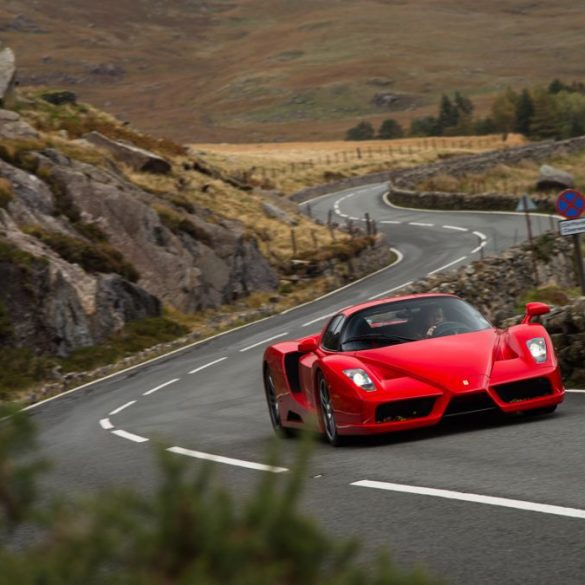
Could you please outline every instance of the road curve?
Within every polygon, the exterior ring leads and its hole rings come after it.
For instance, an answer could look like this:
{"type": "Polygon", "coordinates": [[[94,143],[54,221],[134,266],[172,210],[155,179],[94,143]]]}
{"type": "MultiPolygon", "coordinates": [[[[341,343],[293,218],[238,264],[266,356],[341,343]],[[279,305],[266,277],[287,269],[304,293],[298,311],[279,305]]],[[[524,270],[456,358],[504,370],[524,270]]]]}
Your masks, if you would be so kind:
{"type": "MultiPolygon", "coordinates": [[[[364,541],[364,558],[370,558],[380,546],[388,545],[395,560],[404,565],[418,564],[454,584],[582,584],[585,573],[585,463],[583,459],[585,394],[571,393],[556,415],[545,418],[500,420],[482,418],[461,420],[420,432],[356,441],[341,450],[317,443],[306,487],[304,507],[334,534],[358,536],[364,541]]],[[[283,457],[278,467],[266,466],[266,453],[272,434],[261,385],[260,359],[265,345],[273,340],[300,336],[320,329],[326,316],[349,304],[386,294],[431,273],[454,268],[526,238],[524,218],[519,215],[420,211],[395,208],[383,200],[385,185],[374,185],[321,197],[308,203],[313,215],[324,219],[331,208],[339,221],[359,221],[367,211],[403,258],[399,263],[317,301],[201,343],[32,408],[44,453],[56,464],[46,483],[61,494],[124,485],[147,489],[156,481],[151,444],[156,441],[178,456],[217,462],[220,475],[242,495],[253,489],[261,473],[285,473],[294,455],[294,442],[283,441],[283,457]]],[[[548,218],[535,220],[536,233],[549,228],[548,218]]]]}

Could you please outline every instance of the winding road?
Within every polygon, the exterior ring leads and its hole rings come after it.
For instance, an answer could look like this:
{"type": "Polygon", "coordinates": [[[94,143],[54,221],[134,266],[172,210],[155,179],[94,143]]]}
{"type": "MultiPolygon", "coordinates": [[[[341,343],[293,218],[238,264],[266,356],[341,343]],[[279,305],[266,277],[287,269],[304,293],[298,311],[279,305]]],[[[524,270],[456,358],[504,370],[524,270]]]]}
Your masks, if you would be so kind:
{"type": "MultiPolygon", "coordinates": [[[[243,495],[253,489],[262,473],[285,473],[295,456],[294,441],[282,441],[281,468],[266,465],[266,452],[273,438],[261,382],[261,355],[266,345],[278,339],[299,337],[320,329],[327,317],[343,306],[397,292],[407,284],[430,274],[452,269],[526,239],[525,217],[511,213],[431,212],[392,207],[384,198],[385,185],[373,185],[324,196],[310,202],[312,215],[325,219],[331,208],[341,222],[349,218],[360,222],[367,211],[399,253],[398,263],[311,303],[199,343],[29,408],[39,429],[43,452],[55,465],[46,482],[61,493],[82,492],[108,486],[148,489],[157,480],[151,443],[157,442],[178,456],[217,462],[219,476],[243,495]]],[[[423,431],[354,441],[339,450],[320,442],[315,446],[302,507],[333,534],[362,538],[364,559],[372,558],[380,547],[388,547],[394,560],[405,567],[416,564],[454,584],[583,584],[585,580],[585,394],[573,390],[554,416],[512,419],[464,418],[423,431]]],[[[537,234],[549,228],[549,218],[537,217],[533,228],[537,234]]]]}

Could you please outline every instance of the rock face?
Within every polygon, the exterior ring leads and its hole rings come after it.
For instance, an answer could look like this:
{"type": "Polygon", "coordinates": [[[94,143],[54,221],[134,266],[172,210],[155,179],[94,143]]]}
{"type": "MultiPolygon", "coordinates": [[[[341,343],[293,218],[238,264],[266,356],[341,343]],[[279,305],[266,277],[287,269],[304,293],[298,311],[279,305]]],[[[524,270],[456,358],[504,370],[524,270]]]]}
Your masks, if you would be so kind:
{"type": "Polygon", "coordinates": [[[54,149],[27,152],[25,170],[0,159],[0,176],[11,185],[11,195],[0,211],[0,282],[10,284],[0,287],[0,300],[12,322],[11,345],[34,347],[38,351],[65,355],[74,349],[94,345],[132,320],[160,314],[162,301],[186,313],[232,301],[257,290],[271,290],[278,285],[277,276],[239,223],[222,221],[207,223],[197,212],[189,213],[157,198],[127,182],[115,168],[105,169],[70,159],[54,149]],[[136,283],[129,282],[114,269],[97,271],[91,268],[93,253],[89,255],[89,267],[73,261],[67,254],[78,254],[81,249],[97,250],[106,245],[139,275],[136,283]],[[72,242],[75,248],[61,251],[63,245],[72,242]]]}
{"type": "Polygon", "coordinates": [[[0,106],[4,105],[6,99],[9,95],[13,88],[16,73],[15,58],[13,51],[9,48],[0,49],[0,106]]]}
{"type": "Polygon", "coordinates": [[[537,188],[542,191],[550,191],[556,189],[560,190],[574,187],[574,179],[570,174],[562,170],[553,167],[549,165],[541,165],[539,175],[537,182],[537,188]]]}
{"type": "Polygon", "coordinates": [[[11,139],[33,139],[38,138],[38,134],[36,130],[27,123],[21,120],[20,115],[13,111],[0,109],[0,138],[11,139]]]}
{"type": "Polygon", "coordinates": [[[127,143],[113,140],[105,136],[98,132],[92,132],[84,136],[85,140],[99,147],[104,148],[112,153],[117,159],[138,171],[160,174],[168,174],[171,170],[171,165],[163,158],[151,152],[127,143]]]}

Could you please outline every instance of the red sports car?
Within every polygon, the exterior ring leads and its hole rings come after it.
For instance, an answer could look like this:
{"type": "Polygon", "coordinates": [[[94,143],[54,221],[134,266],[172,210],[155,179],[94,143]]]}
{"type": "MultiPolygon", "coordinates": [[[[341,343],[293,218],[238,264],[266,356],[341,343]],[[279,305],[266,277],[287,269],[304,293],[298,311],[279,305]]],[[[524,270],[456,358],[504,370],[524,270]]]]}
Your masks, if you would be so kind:
{"type": "Polygon", "coordinates": [[[330,319],[320,334],[274,344],[265,351],[263,363],[264,384],[272,426],[280,434],[309,426],[322,432],[333,445],[338,444],[344,435],[384,433],[434,425],[444,417],[487,410],[509,413],[529,411],[551,413],[564,398],[564,388],[551,340],[543,326],[532,322],[532,318],[549,312],[551,308],[541,303],[528,303],[522,323],[504,330],[495,328],[474,308],[456,296],[443,294],[421,294],[374,301],[346,308],[330,319]]]}

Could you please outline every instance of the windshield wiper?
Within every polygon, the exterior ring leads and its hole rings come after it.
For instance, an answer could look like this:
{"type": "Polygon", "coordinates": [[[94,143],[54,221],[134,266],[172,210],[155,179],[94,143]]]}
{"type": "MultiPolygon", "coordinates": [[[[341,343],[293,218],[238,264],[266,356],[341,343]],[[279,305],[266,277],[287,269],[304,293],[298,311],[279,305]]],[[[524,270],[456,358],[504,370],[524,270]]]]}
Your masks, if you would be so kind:
{"type": "Polygon", "coordinates": [[[362,335],[355,336],[343,341],[343,344],[358,341],[378,340],[383,341],[395,341],[400,343],[405,342],[414,341],[417,339],[395,335],[373,334],[366,334],[362,335]]]}

